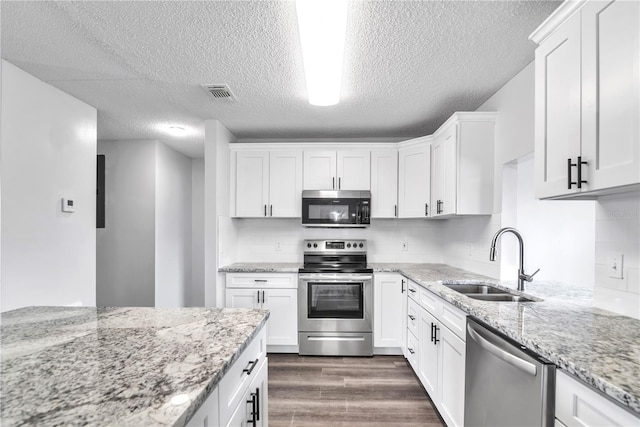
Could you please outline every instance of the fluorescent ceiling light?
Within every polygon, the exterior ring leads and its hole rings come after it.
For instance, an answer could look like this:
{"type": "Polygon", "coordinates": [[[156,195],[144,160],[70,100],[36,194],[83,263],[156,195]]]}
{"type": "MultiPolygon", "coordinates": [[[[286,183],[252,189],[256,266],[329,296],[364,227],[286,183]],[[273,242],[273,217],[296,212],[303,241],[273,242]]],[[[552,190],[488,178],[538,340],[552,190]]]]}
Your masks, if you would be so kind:
{"type": "Polygon", "coordinates": [[[187,131],[184,127],[176,126],[169,126],[167,130],[168,133],[174,136],[179,136],[177,137],[185,136],[187,135],[187,131]]]}
{"type": "Polygon", "coordinates": [[[296,6],[298,22],[309,102],[314,105],[325,106],[333,105],[339,103],[347,18],[347,0],[296,0],[296,6]]]}

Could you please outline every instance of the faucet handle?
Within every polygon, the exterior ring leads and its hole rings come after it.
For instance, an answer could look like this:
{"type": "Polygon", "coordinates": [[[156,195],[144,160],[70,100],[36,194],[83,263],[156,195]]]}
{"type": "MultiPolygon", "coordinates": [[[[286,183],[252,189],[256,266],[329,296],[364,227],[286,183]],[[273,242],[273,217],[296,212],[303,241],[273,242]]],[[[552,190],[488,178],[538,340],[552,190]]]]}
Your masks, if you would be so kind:
{"type": "Polygon", "coordinates": [[[533,281],[533,277],[540,271],[540,268],[538,268],[534,273],[530,275],[524,274],[523,275],[523,279],[528,282],[532,282],[533,281]]]}

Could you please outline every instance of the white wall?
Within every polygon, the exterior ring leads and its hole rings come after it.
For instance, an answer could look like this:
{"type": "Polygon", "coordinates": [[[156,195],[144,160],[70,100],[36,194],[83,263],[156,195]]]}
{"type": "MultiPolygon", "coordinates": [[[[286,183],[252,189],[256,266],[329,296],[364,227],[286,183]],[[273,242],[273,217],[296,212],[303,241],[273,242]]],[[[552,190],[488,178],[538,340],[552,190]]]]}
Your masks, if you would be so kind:
{"type": "Polygon", "coordinates": [[[204,265],[205,261],[204,256],[204,198],[205,194],[204,179],[204,159],[192,159],[192,207],[191,268],[191,283],[188,289],[186,306],[204,306],[205,297],[204,292],[204,265]]]}
{"type": "Polygon", "coordinates": [[[156,148],[158,143],[153,140],[120,141],[98,141],[98,152],[105,155],[105,193],[106,197],[105,214],[105,228],[97,230],[97,306],[155,306],[155,224],[156,148]]]}
{"type": "Polygon", "coordinates": [[[1,131],[2,151],[2,198],[1,215],[2,219],[1,254],[2,311],[30,305],[96,305],[96,131],[97,113],[96,109],[39,80],[9,63],[2,60],[2,127],[1,131]],[[76,205],[76,213],[61,213],[61,197],[72,197],[76,205]]]}
{"type": "Polygon", "coordinates": [[[598,200],[596,210],[595,276],[596,280],[594,299],[595,305],[602,308],[640,319],[640,196],[636,193],[603,197],[598,200]],[[610,278],[612,257],[623,253],[623,279],[610,278]]]}
{"type": "Polygon", "coordinates": [[[155,224],[155,307],[182,307],[188,305],[188,298],[191,286],[191,242],[192,174],[192,163],[190,158],[159,142],[156,147],[155,224]]]}

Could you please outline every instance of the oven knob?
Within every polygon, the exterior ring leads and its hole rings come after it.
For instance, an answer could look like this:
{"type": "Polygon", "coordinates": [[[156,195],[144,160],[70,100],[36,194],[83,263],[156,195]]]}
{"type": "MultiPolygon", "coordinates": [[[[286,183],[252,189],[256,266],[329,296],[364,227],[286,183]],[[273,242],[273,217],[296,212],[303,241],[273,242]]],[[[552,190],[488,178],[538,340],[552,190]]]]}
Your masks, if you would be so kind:
{"type": "Polygon", "coordinates": [[[349,243],[347,243],[347,248],[351,248],[351,244],[349,243]]]}
{"type": "Polygon", "coordinates": [[[364,244],[363,246],[363,243],[360,243],[359,246],[361,248],[363,248],[364,244]]]}
{"type": "Polygon", "coordinates": [[[310,248],[311,248],[312,244],[311,246],[311,243],[307,243],[307,247],[310,248]]]}
{"type": "Polygon", "coordinates": [[[313,246],[315,248],[317,248],[318,244],[317,246],[317,243],[314,243],[313,246]]]}

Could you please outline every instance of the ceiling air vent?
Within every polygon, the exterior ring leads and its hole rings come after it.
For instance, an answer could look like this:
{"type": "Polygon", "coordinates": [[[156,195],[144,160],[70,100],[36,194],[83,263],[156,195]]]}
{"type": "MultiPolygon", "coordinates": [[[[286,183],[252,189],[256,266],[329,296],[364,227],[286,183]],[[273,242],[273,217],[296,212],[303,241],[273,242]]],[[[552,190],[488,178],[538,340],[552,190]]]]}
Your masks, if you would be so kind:
{"type": "Polygon", "coordinates": [[[226,84],[203,84],[201,86],[214,101],[236,101],[236,98],[229,88],[226,84]]]}

